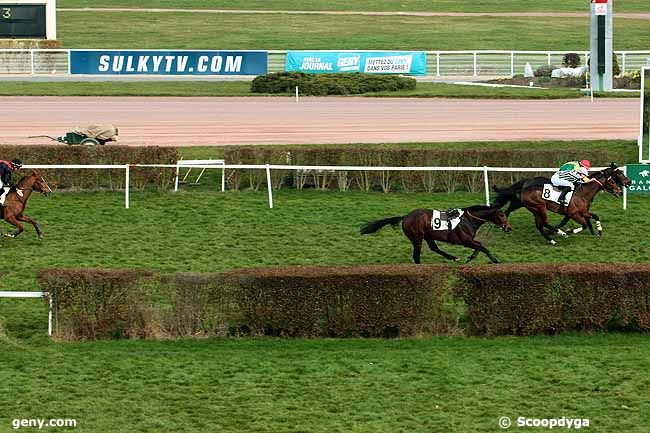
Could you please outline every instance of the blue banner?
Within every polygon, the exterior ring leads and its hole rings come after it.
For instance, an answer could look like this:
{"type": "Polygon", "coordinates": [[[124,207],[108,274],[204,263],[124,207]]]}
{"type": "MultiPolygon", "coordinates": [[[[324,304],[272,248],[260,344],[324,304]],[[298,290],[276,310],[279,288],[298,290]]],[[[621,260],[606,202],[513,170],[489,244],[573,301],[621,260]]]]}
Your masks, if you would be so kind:
{"type": "Polygon", "coordinates": [[[267,73],[268,63],[268,53],[264,51],[138,51],[72,50],[70,56],[70,68],[71,74],[110,75],[263,75],[267,73]]]}
{"type": "Polygon", "coordinates": [[[287,51],[285,70],[309,73],[324,73],[357,72],[379,74],[426,75],[426,52],[366,52],[356,51],[344,52],[322,51],[287,51]]]}

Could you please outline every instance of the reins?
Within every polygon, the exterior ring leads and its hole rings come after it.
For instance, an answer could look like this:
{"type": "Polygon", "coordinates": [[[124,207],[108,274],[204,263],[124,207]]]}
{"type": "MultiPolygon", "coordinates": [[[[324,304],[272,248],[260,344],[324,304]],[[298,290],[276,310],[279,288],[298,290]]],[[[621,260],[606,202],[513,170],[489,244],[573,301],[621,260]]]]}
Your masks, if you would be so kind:
{"type": "Polygon", "coordinates": [[[469,211],[465,211],[466,214],[471,217],[477,220],[484,222],[488,222],[488,220],[472,215],[469,211]]]}

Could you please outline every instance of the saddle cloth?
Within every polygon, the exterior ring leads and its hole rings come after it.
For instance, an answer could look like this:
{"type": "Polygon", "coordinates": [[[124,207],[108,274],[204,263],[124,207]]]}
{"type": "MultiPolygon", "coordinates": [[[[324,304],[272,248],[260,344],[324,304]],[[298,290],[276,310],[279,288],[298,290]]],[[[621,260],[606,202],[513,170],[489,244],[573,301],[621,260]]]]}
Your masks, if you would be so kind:
{"type": "MultiPolygon", "coordinates": [[[[431,228],[436,231],[441,230],[449,231],[449,223],[446,212],[434,209],[431,222],[431,228]]],[[[457,227],[461,220],[464,211],[457,209],[458,213],[459,213],[458,217],[451,220],[451,230],[453,230],[457,227]]]]}
{"type": "MultiPolygon", "coordinates": [[[[544,186],[542,193],[542,198],[545,200],[554,202],[559,204],[558,200],[561,193],[561,191],[557,189],[554,185],[546,183],[544,186]]],[[[570,203],[574,190],[568,192],[566,198],[568,203],[570,203]]]]}

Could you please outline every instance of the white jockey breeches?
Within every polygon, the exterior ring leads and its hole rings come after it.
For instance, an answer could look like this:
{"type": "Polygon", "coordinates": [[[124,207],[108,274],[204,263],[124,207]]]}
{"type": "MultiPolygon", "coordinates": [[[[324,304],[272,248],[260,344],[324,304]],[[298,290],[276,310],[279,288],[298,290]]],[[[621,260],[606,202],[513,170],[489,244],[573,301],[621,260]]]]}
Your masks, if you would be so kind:
{"type": "Polygon", "coordinates": [[[574,185],[573,183],[567,180],[563,179],[560,178],[558,172],[557,172],[551,177],[551,181],[553,185],[558,186],[570,187],[573,189],[574,185]]]}

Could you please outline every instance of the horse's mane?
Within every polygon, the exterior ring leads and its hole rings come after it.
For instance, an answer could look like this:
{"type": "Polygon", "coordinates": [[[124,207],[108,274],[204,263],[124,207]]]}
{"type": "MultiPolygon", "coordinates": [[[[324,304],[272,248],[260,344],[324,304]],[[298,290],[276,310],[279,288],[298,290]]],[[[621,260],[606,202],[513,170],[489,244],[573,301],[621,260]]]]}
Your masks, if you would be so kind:
{"type": "Polygon", "coordinates": [[[464,211],[468,211],[472,212],[472,211],[476,212],[477,211],[488,210],[492,210],[499,209],[499,207],[497,206],[476,205],[475,205],[473,206],[468,207],[464,208],[462,208],[464,211]]]}

